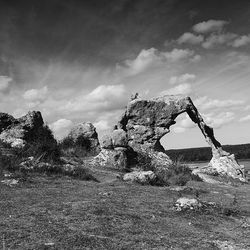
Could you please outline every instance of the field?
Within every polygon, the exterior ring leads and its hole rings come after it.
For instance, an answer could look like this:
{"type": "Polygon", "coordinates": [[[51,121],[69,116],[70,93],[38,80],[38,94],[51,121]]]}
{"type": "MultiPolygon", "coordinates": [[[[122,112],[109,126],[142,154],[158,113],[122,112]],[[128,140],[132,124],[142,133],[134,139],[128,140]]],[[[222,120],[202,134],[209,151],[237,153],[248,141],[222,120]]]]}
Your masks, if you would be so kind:
{"type": "Polygon", "coordinates": [[[31,176],[24,182],[11,187],[0,183],[0,231],[1,241],[0,248],[7,249],[210,249],[250,249],[250,188],[248,184],[236,186],[222,185],[213,185],[200,182],[189,182],[183,191],[170,187],[141,186],[136,184],[127,184],[106,173],[106,177],[99,183],[91,181],[82,181],[63,176],[53,176],[37,175],[31,176]],[[185,211],[179,212],[173,209],[174,202],[181,196],[190,197],[198,197],[203,201],[212,201],[219,205],[221,209],[201,211],[185,211]]]}

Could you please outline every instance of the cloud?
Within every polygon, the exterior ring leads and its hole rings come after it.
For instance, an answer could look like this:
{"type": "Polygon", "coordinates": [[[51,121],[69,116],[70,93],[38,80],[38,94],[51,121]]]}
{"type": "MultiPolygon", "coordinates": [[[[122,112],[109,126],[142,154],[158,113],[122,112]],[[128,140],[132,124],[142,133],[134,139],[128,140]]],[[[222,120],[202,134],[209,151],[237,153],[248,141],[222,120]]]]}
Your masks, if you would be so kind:
{"type": "Polygon", "coordinates": [[[185,33],[177,39],[177,43],[181,44],[186,43],[191,44],[193,45],[202,43],[204,41],[204,37],[201,35],[196,35],[189,32],[187,32],[185,33]]]}
{"type": "Polygon", "coordinates": [[[168,60],[173,61],[171,62],[176,62],[180,60],[189,59],[190,59],[194,58],[195,54],[196,53],[192,50],[188,49],[176,49],[176,48],[171,51],[169,52],[162,52],[162,55],[168,60]]]}
{"type": "Polygon", "coordinates": [[[104,131],[110,129],[110,128],[109,124],[107,120],[101,120],[97,122],[96,122],[93,124],[97,129],[98,130],[104,131]]]}
{"type": "Polygon", "coordinates": [[[232,112],[222,112],[216,115],[212,115],[214,116],[207,114],[203,115],[205,122],[210,126],[214,128],[220,128],[225,125],[232,122],[235,118],[235,114],[232,112]]]}
{"type": "Polygon", "coordinates": [[[206,38],[206,40],[202,43],[202,47],[208,49],[212,48],[216,45],[225,45],[223,44],[230,46],[235,42],[235,40],[238,36],[237,34],[231,33],[223,33],[221,34],[212,34],[206,38]]]}
{"type": "Polygon", "coordinates": [[[193,26],[193,30],[198,33],[203,33],[216,32],[220,32],[224,27],[224,26],[228,24],[229,22],[221,20],[207,20],[209,21],[204,21],[197,24],[193,26]]]}
{"type": "Polygon", "coordinates": [[[246,116],[241,118],[239,121],[242,122],[250,121],[250,115],[248,115],[246,116]]]}
{"type": "Polygon", "coordinates": [[[195,80],[196,78],[197,77],[193,74],[189,74],[188,73],[178,76],[174,76],[170,78],[169,83],[172,84],[180,84],[188,82],[191,82],[195,80]]]}
{"type": "Polygon", "coordinates": [[[248,105],[243,109],[247,111],[250,110],[250,105],[248,105]]]}
{"type": "Polygon", "coordinates": [[[42,87],[44,88],[38,89],[30,89],[24,92],[23,97],[24,99],[28,101],[28,105],[31,107],[37,106],[38,105],[42,103],[47,99],[48,95],[48,90],[47,86],[42,87]]]}
{"type": "Polygon", "coordinates": [[[154,48],[149,48],[151,49],[143,49],[134,60],[126,60],[123,65],[117,65],[117,69],[120,70],[118,69],[126,70],[128,74],[133,75],[138,74],[142,72],[151,67],[155,67],[159,66],[163,64],[179,62],[179,61],[186,60],[193,62],[199,61],[200,57],[201,56],[194,54],[196,53],[192,50],[188,49],[179,49],[175,48],[171,51],[160,51],[154,48]]]}
{"type": "Polygon", "coordinates": [[[184,84],[177,85],[176,87],[165,90],[160,93],[161,96],[166,95],[175,95],[179,94],[186,95],[191,93],[192,92],[192,88],[191,84],[187,83],[182,83],[184,84]]]}
{"type": "Polygon", "coordinates": [[[246,35],[240,36],[232,42],[232,46],[236,48],[247,45],[248,44],[250,44],[250,34],[248,35],[246,35]]]}
{"type": "Polygon", "coordinates": [[[243,106],[245,102],[242,100],[229,100],[231,99],[225,100],[221,100],[209,98],[206,96],[198,98],[194,102],[195,104],[199,109],[206,110],[220,108],[230,108],[241,107],[243,106]]]}
{"type": "Polygon", "coordinates": [[[173,127],[173,132],[176,133],[182,133],[186,131],[186,129],[182,127],[180,127],[176,126],[178,127],[173,127]]]}
{"type": "Polygon", "coordinates": [[[80,111],[85,112],[91,111],[96,113],[100,112],[120,109],[125,106],[128,100],[129,94],[124,85],[120,84],[121,85],[101,85],[96,88],[89,93],[88,94],[84,93],[80,93],[75,99],[69,100],[67,104],[61,108],[63,111],[72,112],[80,111]]]}
{"type": "Polygon", "coordinates": [[[10,83],[12,80],[13,79],[7,76],[0,76],[0,92],[4,92],[9,87],[10,83]]]}
{"type": "Polygon", "coordinates": [[[50,127],[54,133],[55,137],[59,138],[60,139],[64,137],[68,134],[71,127],[72,127],[73,123],[71,120],[65,119],[60,119],[54,122],[55,123],[50,124],[50,127]]]}

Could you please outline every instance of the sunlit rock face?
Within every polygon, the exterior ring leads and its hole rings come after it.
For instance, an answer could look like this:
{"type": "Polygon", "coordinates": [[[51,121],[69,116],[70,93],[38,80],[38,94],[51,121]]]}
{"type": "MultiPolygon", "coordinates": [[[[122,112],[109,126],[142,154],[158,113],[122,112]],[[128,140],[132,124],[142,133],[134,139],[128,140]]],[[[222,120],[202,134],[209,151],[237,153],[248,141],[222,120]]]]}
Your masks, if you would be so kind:
{"type": "Polygon", "coordinates": [[[33,112],[28,112],[28,114],[17,119],[7,114],[1,115],[0,118],[0,129],[1,127],[0,136],[0,140],[8,144],[14,148],[22,148],[28,143],[34,142],[36,140],[40,137],[46,136],[48,140],[51,140],[51,143],[55,143],[55,140],[48,130],[47,126],[45,126],[41,113],[38,111],[31,111],[33,112]]]}
{"type": "Polygon", "coordinates": [[[147,156],[153,165],[169,166],[172,162],[170,158],[166,155],[163,147],[160,142],[160,140],[165,134],[169,133],[170,126],[176,123],[175,120],[177,116],[185,112],[189,115],[190,119],[198,126],[205,139],[210,146],[212,150],[213,157],[209,165],[209,168],[213,168],[220,174],[229,175],[234,178],[245,179],[244,172],[233,156],[223,150],[220,143],[214,137],[213,129],[206,124],[193,103],[190,97],[186,97],[179,95],[173,96],[164,96],[147,100],[136,98],[129,102],[125,111],[114,130],[110,135],[106,137],[104,144],[108,145],[110,150],[112,147],[112,134],[122,135],[124,138],[124,133],[126,134],[128,147],[130,153],[127,155],[128,159],[127,163],[139,161],[141,156],[147,156]],[[131,148],[134,153],[135,154],[131,154],[131,148]],[[119,133],[114,131],[120,131],[119,133]],[[121,130],[124,131],[122,134],[121,130]]]}

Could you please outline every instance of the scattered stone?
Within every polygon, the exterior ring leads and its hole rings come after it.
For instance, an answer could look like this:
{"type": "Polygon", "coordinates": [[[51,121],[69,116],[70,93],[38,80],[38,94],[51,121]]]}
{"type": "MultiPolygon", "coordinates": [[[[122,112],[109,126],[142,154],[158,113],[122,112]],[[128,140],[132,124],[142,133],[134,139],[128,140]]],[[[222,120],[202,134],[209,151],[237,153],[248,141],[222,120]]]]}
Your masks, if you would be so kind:
{"type": "Polygon", "coordinates": [[[183,198],[179,198],[174,205],[174,208],[178,211],[191,210],[198,209],[202,207],[202,203],[196,199],[195,198],[191,198],[181,197],[183,198]]]}
{"type": "Polygon", "coordinates": [[[16,185],[20,182],[18,180],[14,179],[5,179],[7,180],[3,180],[0,182],[11,187],[16,185]]]}
{"type": "Polygon", "coordinates": [[[123,179],[124,181],[135,182],[142,184],[149,184],[153,182],[156,178],[156,176],[153,171],[134,171],[130,173],[126,173],[123,177],[123,179]]]}

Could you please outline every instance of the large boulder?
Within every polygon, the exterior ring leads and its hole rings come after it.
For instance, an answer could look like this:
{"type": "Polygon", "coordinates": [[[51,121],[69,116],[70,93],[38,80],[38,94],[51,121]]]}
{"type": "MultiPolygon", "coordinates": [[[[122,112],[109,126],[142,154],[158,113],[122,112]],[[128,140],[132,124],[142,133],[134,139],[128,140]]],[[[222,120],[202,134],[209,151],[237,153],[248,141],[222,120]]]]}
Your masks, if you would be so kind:
{"type": "Polygon", "coordinates": [[[27,144],[32,143],[39,140],[38,139],[46,137],[46,139],[51,141],[52,144],[56,142],[53,136],[50,132],[48,128],[44,123],[41,113],[38,111],[31,111],[33,112],[28,112],[28,114],[17,119],[11,116],[5,115],[1,117],[5,119],[0,119],[0,128],[2,128],[0,135],[0,140],[14,148],[23,148],[27,144]]]}
{"type": "Polygon", "coordinates": [[[96,129],[92,123],[88,122],[83,122],[85,123],[81,123],[72,128],[67,137],[68,138],[72,139],[74,143],[77,143],[79,147],[80,146],[84,147],[89,153],[94,154],[94,155],[99,153],[100,151],[100,146],[98,138],[98,133],[97,135],[96,129]]]}

